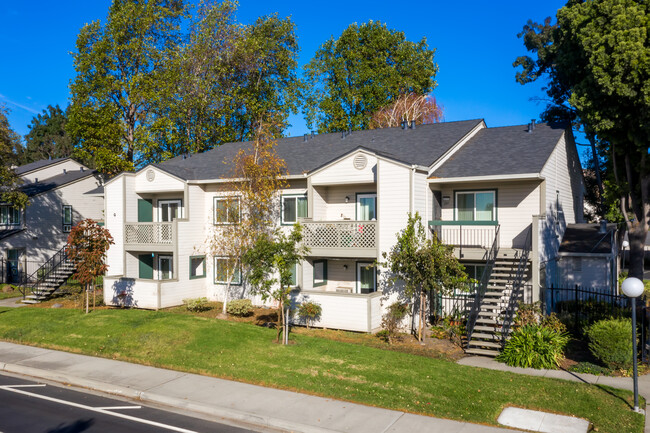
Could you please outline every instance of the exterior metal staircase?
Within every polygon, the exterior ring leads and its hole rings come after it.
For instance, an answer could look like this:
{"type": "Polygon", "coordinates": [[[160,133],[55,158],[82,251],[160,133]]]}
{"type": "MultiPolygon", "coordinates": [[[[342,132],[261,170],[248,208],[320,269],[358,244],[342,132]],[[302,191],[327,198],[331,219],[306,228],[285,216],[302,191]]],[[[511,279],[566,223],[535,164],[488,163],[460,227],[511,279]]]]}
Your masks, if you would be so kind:
{"type": "MultiPolygon", "coordinates": [[[[515,253],[509,256],[491,250],[489,254],[484,273],[478,289],[474,306],[468,320],[466,353],[470,354],[496,357],[504,346],[510,335],[512,326],[519,303],[524,300],[524,288],[530,274],[530,266],[529,259],[530,247],[520,250],[514,250],[515,253]]],[[[530,246],[530,231],[525,244],[530,246]]]]}
{"type": "Polygon", "coordinates": [[[19,289],[23,296],[22,303],[35,304],[47,299],[61,287],[76,270],[76,265],[67,256],[66,248],[65,246],[49,259],[38,269],[32,275],[27,278],[26,282],[20,285],[19,289]]]}

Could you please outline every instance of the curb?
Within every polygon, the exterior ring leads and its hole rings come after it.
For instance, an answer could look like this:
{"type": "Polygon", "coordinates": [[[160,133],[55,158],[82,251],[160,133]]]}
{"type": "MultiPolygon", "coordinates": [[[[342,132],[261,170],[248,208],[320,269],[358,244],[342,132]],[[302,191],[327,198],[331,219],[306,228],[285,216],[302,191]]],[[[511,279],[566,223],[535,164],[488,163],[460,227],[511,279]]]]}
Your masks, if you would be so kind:
{"type": "Polygon", "coordinates": [[[299,433],[342,433],[337,430],[333,430],[289,421],[278,418],[262,416],[225,407],[218,407],[195,403],[190,400],[177,398],[121,386],[112,385],[101,382],[53,372],[47,370],[7,363],[0,363],[0,371],[32,377],[92,390],[136,400],[164,405],[186,410],[253,427],[270,428],[284,432],[299,433]]]}

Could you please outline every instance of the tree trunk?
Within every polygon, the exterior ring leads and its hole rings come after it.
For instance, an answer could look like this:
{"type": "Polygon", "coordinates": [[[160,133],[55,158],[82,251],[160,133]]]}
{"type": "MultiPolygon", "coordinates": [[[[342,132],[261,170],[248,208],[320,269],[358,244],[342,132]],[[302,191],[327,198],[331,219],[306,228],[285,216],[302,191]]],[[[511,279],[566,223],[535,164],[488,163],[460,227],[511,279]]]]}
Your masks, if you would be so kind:
{"type": "Polygon", "coordinates": [[[86,299],[86,306],[85,313],[88,314],[89,312],[89,284],[87,284],[85,285],[86,299]]]}
{"type": "Polygon", "coordinates": [[[92,283],[93,301],[93,312],[96,306],[96,289],[95,282],[94,279],[92,283]]]}
{"type": "Polygon", "coordinates": [[[279,303],[278,309],[277,330],[276,343],[280,343],[280,338],[284,320],[284,308],[283,303],[281,300],[279,303]]]}
{"type": "Polygon", "coordinates": [[[637,278],[643,281],[644,271],[644,252],[645,241],[647,233],[643,224],[635,223],[637,224],[631,224],[631,230],[628,231],[629,247],[629,260],[628,264],[629,270],[628,276],[637,278]]]}

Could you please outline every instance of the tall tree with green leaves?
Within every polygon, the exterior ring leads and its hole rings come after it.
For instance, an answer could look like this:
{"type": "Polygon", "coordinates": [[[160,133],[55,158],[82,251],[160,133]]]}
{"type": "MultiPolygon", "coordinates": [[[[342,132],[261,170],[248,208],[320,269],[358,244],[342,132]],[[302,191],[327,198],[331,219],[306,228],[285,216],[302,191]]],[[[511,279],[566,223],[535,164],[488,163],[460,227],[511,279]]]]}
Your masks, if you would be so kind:
{"type": "Polygon", "coordinates": [[[440,293],[448,294],[459,288],[467,288],[470,281],[462,266],[453,254],[453,246],[446,245],[439,241],[435,235],[430,240],[427,236],[420,216],[418,212],[414,215],[409,214],[406,228],[401,231],[397,237],[397,241],[388,253],[383,253],[384,265],[388,269],[387,278],[388,284],[399,289],[406,300],[415,305],[414,299],[418,299],[418,339],[422,341],[422,331],[426,320],[425,309],[428,295],[440,293]]]}
{"type": "Polygon", "coordinates": [[[606,159],[608,174],[606,195],[615,196],[620,212],[626,225],[630,242],[630,276],[642,279],[644,267],[644,245],[650,223],[650,166],[648,151],[650,139],[650,34],[648,30],[650,19],[650,5],[647,1],[625,0],[603,0],[579,1],[571,0],[557,14],[557,27],[553,30],[550,46],[553,74],[548,78],[569,93],[567,101],[590,131],[599,139],[601,155],[606,159]]]}
{"type": "Polygon", "coordinates": [[[25,136],[25,162],[27,163],[45,159],[51,159],[71,156],[74,149],[73,141],[65,129],[67,121],[67,114],[57,105],[53,106],[49,105],[42,113],[36,115],[31,121],[29,127],[30,131],[25,136]]]}
{"type": "Polygon", "coordinates": [[[142,152],[152,143],[149,128],[152,121],[151,107],[170,82],[160,75],[163,66],[177,49],[181,40],[180,23],[185,10],[182,0],[114,0],[109,9],[107,22],[103,26],[98,20],[86,25],[79,32],[76,46],[77,50],[73,55],[76,74],[70,85],[72,100],[67,128],[69,133],[80,140],[80,153],[83,160],[94,159],[96,168],[105,173],[113,173],[125,170],[131,170],[142,162],[142,152]]]}
{"type": "Polygon", "coordinates": [[[10,203],[19,207],[23,208],[28,205],[28,199],[26,195],[19,191],[20,180],[13,170],[12,166],[21,163],[22,155],[17,155],[16,149],[21,149],[20,136],[14,132],[9,123],[7,116],[8,110],[0,105],[0,161],[3,161],[0,165],[0,202],[10,203]]]}
{"type": "Polygon", "coordinates": [[[317,127],[320,132],[330,132],[367,129],[374,114],[396,100],[400,95],[412,93],[423,95],[430,93],[437,85],[435,78],[439,66],[434,62],[435,49],[430,49],[425,38],[417,42],[407,41],[403,32],[390,29],[380,22],[371,21],[363,24],[351,24],[336,40],[332,37],[319,48],[314,57],[305,67],[305,74],[310,90],[306,100],[305,114],[308,125],[317,127]]]}

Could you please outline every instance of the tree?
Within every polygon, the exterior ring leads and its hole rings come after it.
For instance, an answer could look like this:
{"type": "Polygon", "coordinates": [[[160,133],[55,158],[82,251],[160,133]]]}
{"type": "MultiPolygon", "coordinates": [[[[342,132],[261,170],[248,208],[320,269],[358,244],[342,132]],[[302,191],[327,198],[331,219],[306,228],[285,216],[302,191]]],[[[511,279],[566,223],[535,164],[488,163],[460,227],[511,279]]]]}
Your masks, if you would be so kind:
{"type": "Polygon", "coordinates": [[[86,313],[88,313],[89,307],[89,293],[92,287],[93,297],[93,309],[95,306],[95,284],[98,277],[104,275],[108,268],[105,262],[108,249],[114,243],[113,239],[108,230],[100,226],[91,219],[84,219],[72,228],[67,240],[66,251],[69,259],[75,263],[77,271],[73,274],[73,278],[83,285],[86,293],[86,313]]]}
{"type": "Polygon", "coordinates": [[[305,116],[309,126],[315,125],[320,132],[368,129],[372,116],[382,108],[391,104],[401,95],[412,93],[423,95],[430,93],[436,86],[435,76],[439,67],[433,62],[435,50],[429,49],[425,38],[416,43],[407,41],[403,32],[389,29],[383,23],[370,21],[361,25],[351,24],[338,39],[331,38],[318,49],[314,57],[305,68],[305,73],[310,90],[306,100],[305,116]]]}
{"type": "MultiPolygon", "coordinates": [[[[168,87],[169,93],[161,96],[156,103],[156,120],[151,129],[155,137],[146,158],[157,161],[181,154],[201,152],[225,142],[246,141],[255,137],[256,125],[266,122],[280,127],[285,124],[291,111],[296,114],[303,84],[296,74],[298,50],[294,24],[289,18],[281,19],[276,15],[258,18],[252,25],[240,25],[235,21],[236,3],[227,1],[220,3],[204,3],[199,6],[197,16],[190,24],[188,41],[168,63],[163,74],[174,85],[168,87]],[[275,114],[273,119],[267,118],[269,113],[275,114]]],[[[281,136],[282,128],[273,130],[273,136],[281,136]]]]}
{"type": "Polygon", "coordinates": [[[397,238],[397,242],[388,253],[383,253],[384,264],[390,273],[388,277],[388,283],[394,286],[402,287],[404,297],[408,299],[419,298],[419,312],[418,339],[422,341],[422,332],[425,321],[425,308],[428,294],[437,293],[450,293],[459,288],[466,288],[470,282],[462,266],[453,254],[453,246],[446,245],[439,241],[435,235],[429,240],[418,212],[414,216],[409,214],[406,228],[401,231],[397,238]]]}
{"type": "Polygon", "coordinates": [[[159,75],[162,67],[178,46],[180,39],[180,22],[185,10],[181,0],[115,0],[110,7],[106,24],[96,21],[82,27],[77,39],[77,52],[73,53],[76,76],[70,85],[72,103],[67,130],[69,134],[80,139],[80,153],[83,160],[94,160],[96,168],[105,173],[111,174],[124,170],[131,170],[141,162],[141,153],[150,143],[149,126],[152,121],[151,107],[169,82],[159,75]]]}
{"type": "Polygon", "coordinates": [[[606,193],[617,197],[619,208],[627,228],[630,245],[630,276],[643,279],[644,245],[649,226],[650,214],[648,144],[650,137],[650,40],[648,33],[648,20],[650,16],[650,3],[631,0],[599,0],[580,2],[571,0],[557,14],[557,28],[553,31],[551,48],[554,74],[549,76],[551,82],[567,90],[569,104],[587,127],[599,140],[601,153],[607,163],[609,187],[606,193]]]}
{"type": "Polygon", "coordinates": [[[409,123],[413,121],[417,124],[428,124],[440,122],[442,118],[442,107],[439,105],[434,97],[427,95],[420,95],[409,93],[398,97],[394,102],[375,113],[372,118],[369,125],[370,129],[397,127],[404,121],[409,123]]]}
{"type": "Polygon", "coordinates": [[[296,264],[304,258],[308,251],[307,247],[301,244],[302,240],[302,233],[300,224],[296,223],[289,234],[284,233],[281,229],[276,229],[270,234],[265,234],[257,238],[254,244],[246,252],[243,257],[243,261],[250,269],[247,277],[253,288],[253,292],[261,295],[263,300],[273,299],[278,304],[277,325],[277,343],[280,339],[281,331],[284,331],[284,344],[287,344],[288,330],[285,324],[288,318],[286,315],[290,306],[290,301],[289,297],[293,275],[296,264]]]}
{"type": "Polygon", "coordinates": [[[21,181],[14,171],[12,165],[17,163],[20,158],[16,153],[16,149],[21,149],[20,137],[11,129],[7,116],[7,111],[4,107],[0,106],[0,160],[2,163],[0,166],[0,202],[10,203],[21,208],[27,206],[29,202],[27,196],[23,193],[19,191],[21,181]]]}
{"type": "Polygon", "coordinates": [[[242,258],[257,240],[272,233],[274,221],[277,221],[279,206],[277,199],[277,192],[286,185],[286,164],[275,152],[276,143],[273,137],[273,126],[263,123],[258,128],[255,140],[246,148],[240,150],[232,161],[223,161],[231,166],[230,180],[223,189],[225,195],[215,202],[215,216],[218,221],[207,243],[212,255],[230,258],[225,261],[224,277],[227,284],[223,307],[223,315],[226,311],[232,282],[242,269],[242,258]]]}
{"type": "Polygon", "coordinates": [[[29,126],[30,130],[25,137],[25,162],[32,162],[44,159],[51,159],[71,156],[74,148],[72,140],[65,128],[67,121],[67,114],[58,105],[54,106],[49,105],[41,114],[37,114],[31,121],[29,126]]]}

